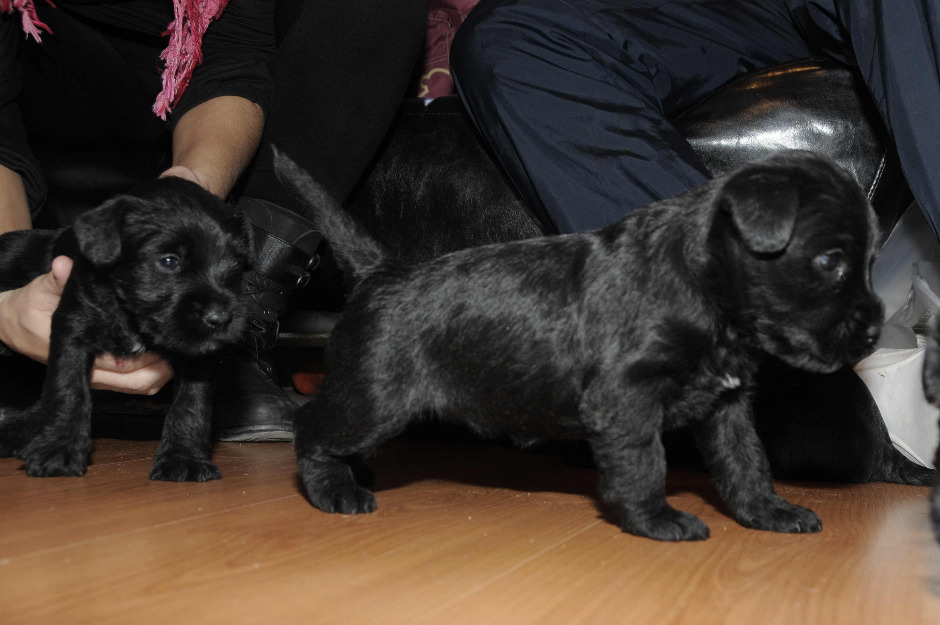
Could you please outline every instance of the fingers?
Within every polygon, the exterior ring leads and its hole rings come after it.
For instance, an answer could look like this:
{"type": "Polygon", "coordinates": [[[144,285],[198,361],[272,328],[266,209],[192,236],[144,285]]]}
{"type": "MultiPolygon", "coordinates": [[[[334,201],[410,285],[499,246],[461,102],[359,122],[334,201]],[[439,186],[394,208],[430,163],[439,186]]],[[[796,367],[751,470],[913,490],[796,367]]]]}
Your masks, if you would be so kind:
{"type": "Polygon", "coordinates": [[[98,390],[106,390],[129,394],[154,395],[173,377],[174,371],[167,361],[155,354],[149,352],[139,356],[116,358],[110,354],[102,354],[96,358],[90,381],[91,388],[98,390]]]}
{"type": "Polygon", "coordinates": [[[0,339],[12,349],[37,361],[45,363],[48,359],[52,315],[59,303],[63,287],[71,267],[71,260],[67,259],[67,265],[59,261],[59,272],[58,277],[51,272],[39,276],[24,287],[0,293],[0,339]]]}
{"type": "Polygon", "coordinates": [[[59,256],[52,260],[51,274],[60,295],[70,274],[73,264],[72,259],[66,256],[59,256]]]}
{"type": "Polygon", "coordinates": [[[94,366],[95,368],[116,373],[132,373],[162,360],[160,356],[152,352],[146,352],[140,355],[119,357],[109,353],[97,355],[94,366]]]}

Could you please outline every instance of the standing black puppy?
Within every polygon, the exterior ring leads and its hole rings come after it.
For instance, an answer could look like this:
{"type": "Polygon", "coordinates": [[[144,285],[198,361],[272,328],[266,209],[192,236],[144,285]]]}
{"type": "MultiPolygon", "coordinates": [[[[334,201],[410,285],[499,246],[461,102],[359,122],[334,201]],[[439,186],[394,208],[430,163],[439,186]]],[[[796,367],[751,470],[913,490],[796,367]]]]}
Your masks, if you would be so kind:
{"type": "Polygon", "coordinates": [[[0,291],[16,288],[49,271],[53,257],[64,253],[74,259],[73,268],[53,318],[48,369],[39,401],[24,411],[0,412],[0,456],[19,456],[30,476],[84,475],[92,442],[90,434],[91,408],[89,377],[95,356],[106,351],[119,356],[154,351],[167,357],[176,377],[175,393],[150,475],[152,480],[203,481],[222,477],[217,467],[209,461],[213,375],[220,351],[237,343],[245,328],[244,306],[241,300],[241,277],[251,257],[251,241],[246,222],[198,184],[168,176],[114,198],[79,217],[71,228],[57,231],[17,231],[0,236],[0,291]]]}
{"type": "Polygon", "coordinates": [[[691,427],[723,498],[739,522],[749,527],[785,532],[820,531],[822,523],[812,511],[785,502],[774,491],[766,457],[752,423],[751,398],[757,362],[764,353],[811,371],[833,371],[868,355],[879,332],[883,306],[871,291],[869,275],[876,233],[874,212],[852,177],[829,160],[803,152],[787,152],[749,166],[676,197],[638,210],[619,222],[597,231],[474,248],[413,265],[391,260],[287,158],[278,158],[280,174],[308,199],[317,224],[355,283],[329,346],[326,378],[317,397],[297,414],[295,447],[300,474],[311,502],[321,510],[348,513],[370,512],[377,506],[372,494],[358,485],[341,457],[362,451],[393,436],[418,417],[431,416],[468,425],[481,432],[509,434],[522,444],[543,438],[583,438],[590,444],[601,475],[601,496],[614,508],[624,531],[663,540],[706,539],[709,529],[696,516],[670,508],[664,496],[665,461],[660,433],[683,426],[691,427]]]}
{"type": "MultiPolygon", "coordinates": [[[[940,317],[934,317],[930,324],[930,329],[927,340],[923,373],[923,383],[926,399],[934,405],[940,406],[940,322],[940,317]]],[[[931,518],[935,535],[940,542],[940,483],[938,483],[933,490],[931,497],[931,518]]],[[[934,461],[934,468],[940,467],[940,447],[938,447],[934,461]]]]}

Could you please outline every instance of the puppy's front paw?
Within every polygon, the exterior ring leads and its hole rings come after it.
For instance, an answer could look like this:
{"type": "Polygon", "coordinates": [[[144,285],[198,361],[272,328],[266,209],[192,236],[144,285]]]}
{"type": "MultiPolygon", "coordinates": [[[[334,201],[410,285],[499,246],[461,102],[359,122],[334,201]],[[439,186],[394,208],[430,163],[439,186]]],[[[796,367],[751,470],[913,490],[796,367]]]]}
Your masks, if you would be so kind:
{"type": "Polygon", "coordinates": [[[184,482],[190,481],[195,482],[204,482],[222,478],[221,470],[213,463],[205,459],[189,458],[170,458],[162,457],[156,458],[149,474],[150,480],[161,481],[184,482]]]}
{"type": "Polygon", "coordinates": [[[663,506],[655,515],[645,514],[640,517],[632,515],[621,522],[621,528],[625,531],[637,535],[663,541],[690,541],[707,539],[710,535],[710,531],[707,525],[693,514],[677,510],[668,506],[663,506]]]}
{"type": "Polygon", "coordinates": [[[754,501],[735,515],[741,525],[750,528],[786,533],[813,533],[821,531],[822,523],[818,516],[809,509],[788,503],[778,496],[774,496],[754,501]]]}
{"type": "Polygon", "coordinates": [[[87,466],[87,452],[79,448],[67,447],[45,444],[36,444],[35,442],[24,449],[22,455],[25,462],[26,474],[32,477],[49,477],[64,476],[79,477],[85,474],[87,466]]]}

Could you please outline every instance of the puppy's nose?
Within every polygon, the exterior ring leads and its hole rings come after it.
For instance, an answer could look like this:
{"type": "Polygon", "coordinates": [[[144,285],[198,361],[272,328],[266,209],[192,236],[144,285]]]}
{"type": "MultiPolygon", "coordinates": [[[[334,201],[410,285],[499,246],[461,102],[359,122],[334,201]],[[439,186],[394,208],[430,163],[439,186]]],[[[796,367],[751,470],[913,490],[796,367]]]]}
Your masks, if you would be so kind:
{"type": "Polygon", "coordinates": [[[202,322],[209,327],[214,330],[222,328],[226,326],[231,322],[232,316],[230,312],[222,307],[213,306],[204,311],[202,318],[202,322]]]}

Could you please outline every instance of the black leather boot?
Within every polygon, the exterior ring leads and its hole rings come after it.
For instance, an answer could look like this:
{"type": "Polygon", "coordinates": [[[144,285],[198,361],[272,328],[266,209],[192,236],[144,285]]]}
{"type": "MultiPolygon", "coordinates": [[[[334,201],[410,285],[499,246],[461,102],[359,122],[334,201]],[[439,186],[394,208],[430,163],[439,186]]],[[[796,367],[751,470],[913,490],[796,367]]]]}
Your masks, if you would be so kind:
{"type": "Polygon", "coordinates": [[[319,260],[316,250],[322,238],[308,220],[270,202],[244,197],[237,206],[247,215],[253,226],[255,260],[253,269],[245,274],[244,283],[249,312],[249,328],[242,351],[226,359],[219,374],[214,408],[213,435],[216,440],[250,442],[290,441],[293,437],[292,416],[296,406],[280,385],[271,358],[271,351],[278,336],[278,316],[286,310],[290,293],[305,285],[319,260]]]}

